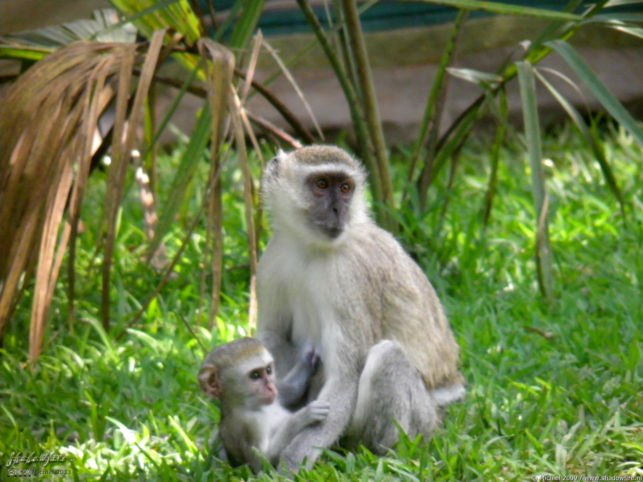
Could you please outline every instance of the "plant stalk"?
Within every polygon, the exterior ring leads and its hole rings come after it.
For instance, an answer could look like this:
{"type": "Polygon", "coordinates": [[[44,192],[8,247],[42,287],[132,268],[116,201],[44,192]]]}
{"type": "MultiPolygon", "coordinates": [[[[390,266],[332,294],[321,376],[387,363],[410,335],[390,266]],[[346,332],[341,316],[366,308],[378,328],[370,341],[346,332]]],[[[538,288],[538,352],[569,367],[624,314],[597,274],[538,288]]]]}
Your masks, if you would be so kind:
{"type": "Polygon", "coordinates": [[[370,141],[358,98],[354,87],[350,82],[342,66],[340,61],[328,40],[322,26],[314,13],[307,0],[297,0],[298,5],[306,18],[335,73],[346,98],[355,130],[356,135],[364,161],[369,169],[369,179],[375,205],[376,213],[380,212],[379,207],[383,201],[382,186],[378,166],[370,154],[370,141]]]}
{"type": "MultiPolygon", "coordinates": [[[[390,209],[394,209],[392,180],[389,168],[388,154],[381,121],[374,83],[363,34],[355,1],[351,0],[342,0],[342,5],[346,22],[346,27],[356,66],[358,79],[363,97],[365,117],[373,145],[381,187],[382,201],[385,207],[390,209]]],[[[392,228],[393,221],[390,215],[384,214],[382,221],[386,228],[392,228]]]]}

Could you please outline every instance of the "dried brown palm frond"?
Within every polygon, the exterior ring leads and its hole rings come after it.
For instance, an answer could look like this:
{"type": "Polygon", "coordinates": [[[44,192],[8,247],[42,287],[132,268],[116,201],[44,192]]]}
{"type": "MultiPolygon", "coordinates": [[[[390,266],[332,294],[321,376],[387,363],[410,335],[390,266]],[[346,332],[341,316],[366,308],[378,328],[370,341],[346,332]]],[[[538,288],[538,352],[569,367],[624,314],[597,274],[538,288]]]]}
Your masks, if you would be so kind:
{"type": "Polygon", "coordinates": [[[104,280],[109,281],[109,253],[113,238],[116,208],[120,201],[124,176],[131,150],[136,143],[135,130],[141,115],[142,101],[146,95],[161,51],[163,31],[151,39],[150,46],[121,43],[76,43],[57,51],[36,64],[13,84],[0,105],[0,339],[16,306],[17,301],[31,276],[35,274],[35,286],[30,329],[30,359],[37,357],[41,348],[46,320],[63,254],[77,223],[93,154],[96,148],[94,140],[98,118],[111,102],[117,107],[111,155],[113,160],[106,202],[105,217],[107,228],[104,280]],[[135,68],[141,68],[141,74],[135,79],[132,74],[135,68]]]}
{"type": "Polygon", "coordinates": [[[232,78],[234,67],[234,57],[229,51],[209,39],[203,38],[198,43],[200,54],[204,58],[206,67],[205,71],[207,83],[210,87],[208,91],[208,104],[210,111],[213,115],[210,128],[211,155],[210,164],[209,185],[212,187],[208,204],[208,236],[213,242],[211,265],[213,278],[212,282],[211,297],[210,326],[214,325],[214,318],[218,311],[222,279],[223,257],[223,226],[222,185],[220,173],[222,162],[219,149],[224,133],[224,126],[223,117],[216,114],[227,111],[229,90],[232,90],[232,78]]]}

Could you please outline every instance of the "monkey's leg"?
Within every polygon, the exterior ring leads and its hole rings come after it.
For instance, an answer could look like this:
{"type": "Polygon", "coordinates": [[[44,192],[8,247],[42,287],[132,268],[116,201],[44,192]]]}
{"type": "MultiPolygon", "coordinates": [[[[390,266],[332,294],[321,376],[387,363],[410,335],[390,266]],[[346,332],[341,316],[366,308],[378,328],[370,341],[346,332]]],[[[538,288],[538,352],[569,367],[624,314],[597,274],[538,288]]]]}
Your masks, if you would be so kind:
{"type": "Polygon", "coordinates": [[[357,444],[361,443],[375,453],[383,453],[397,442],[399,436],[398,429],[394,421],[412,438],[420,434],[428,438],[440,422],[440,410],[431,393],[427,390],[420,374],[416,368],[412,366],[399,343],[389,340],[384,340],[372,347],[369,351],[365,365],[360,377],[357,403],[345,443],[350,448],[354,448],[357,444]]]}

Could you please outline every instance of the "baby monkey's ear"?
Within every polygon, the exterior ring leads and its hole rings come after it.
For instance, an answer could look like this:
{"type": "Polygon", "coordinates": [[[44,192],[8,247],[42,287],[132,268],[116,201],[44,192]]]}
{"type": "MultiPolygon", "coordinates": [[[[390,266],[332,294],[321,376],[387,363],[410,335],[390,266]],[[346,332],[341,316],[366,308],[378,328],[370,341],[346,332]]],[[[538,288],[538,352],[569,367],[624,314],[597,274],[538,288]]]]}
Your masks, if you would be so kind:
{"type": "Polygon", "coordinates": [[[205,365],[199,370],[198,379],[201,390],[208,396],[214,399],[220,398],[222,391],[222,385],[217,367],[213,365],[205,365]]]}

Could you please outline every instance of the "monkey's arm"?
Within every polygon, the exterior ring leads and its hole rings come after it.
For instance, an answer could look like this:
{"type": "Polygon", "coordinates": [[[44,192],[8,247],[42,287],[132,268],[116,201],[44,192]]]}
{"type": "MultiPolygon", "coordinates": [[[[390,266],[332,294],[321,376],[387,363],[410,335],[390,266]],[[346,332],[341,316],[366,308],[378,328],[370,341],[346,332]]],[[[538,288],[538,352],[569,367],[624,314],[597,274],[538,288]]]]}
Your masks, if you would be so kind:
{"type": "Polygon", "coordinates": [[[308,405],[291,414],[285,419],[271,436],[265,456],[273,464],[277,462],[280,454],[296,435],[309,425],[326,419],[329,412],[329,404],[318,400],[315,400],[308,405]]]}
{"type": "Polygon", "coordinates": [[[295,471],[306,458],[306,466],[311,467],[321,453],[321,449],[328,448],[338,441],[350,422],[356,401],[359,377],[359,372],[349,369],[350,363],[345,363],[343,370],[336,369],[327,381],[319,395],[318,401],[329,403],[329,411],[327,419],[322,423],[308,426],[301,431],[283,451],[280,458],[286,465],[289,470],[295,471]]]}

